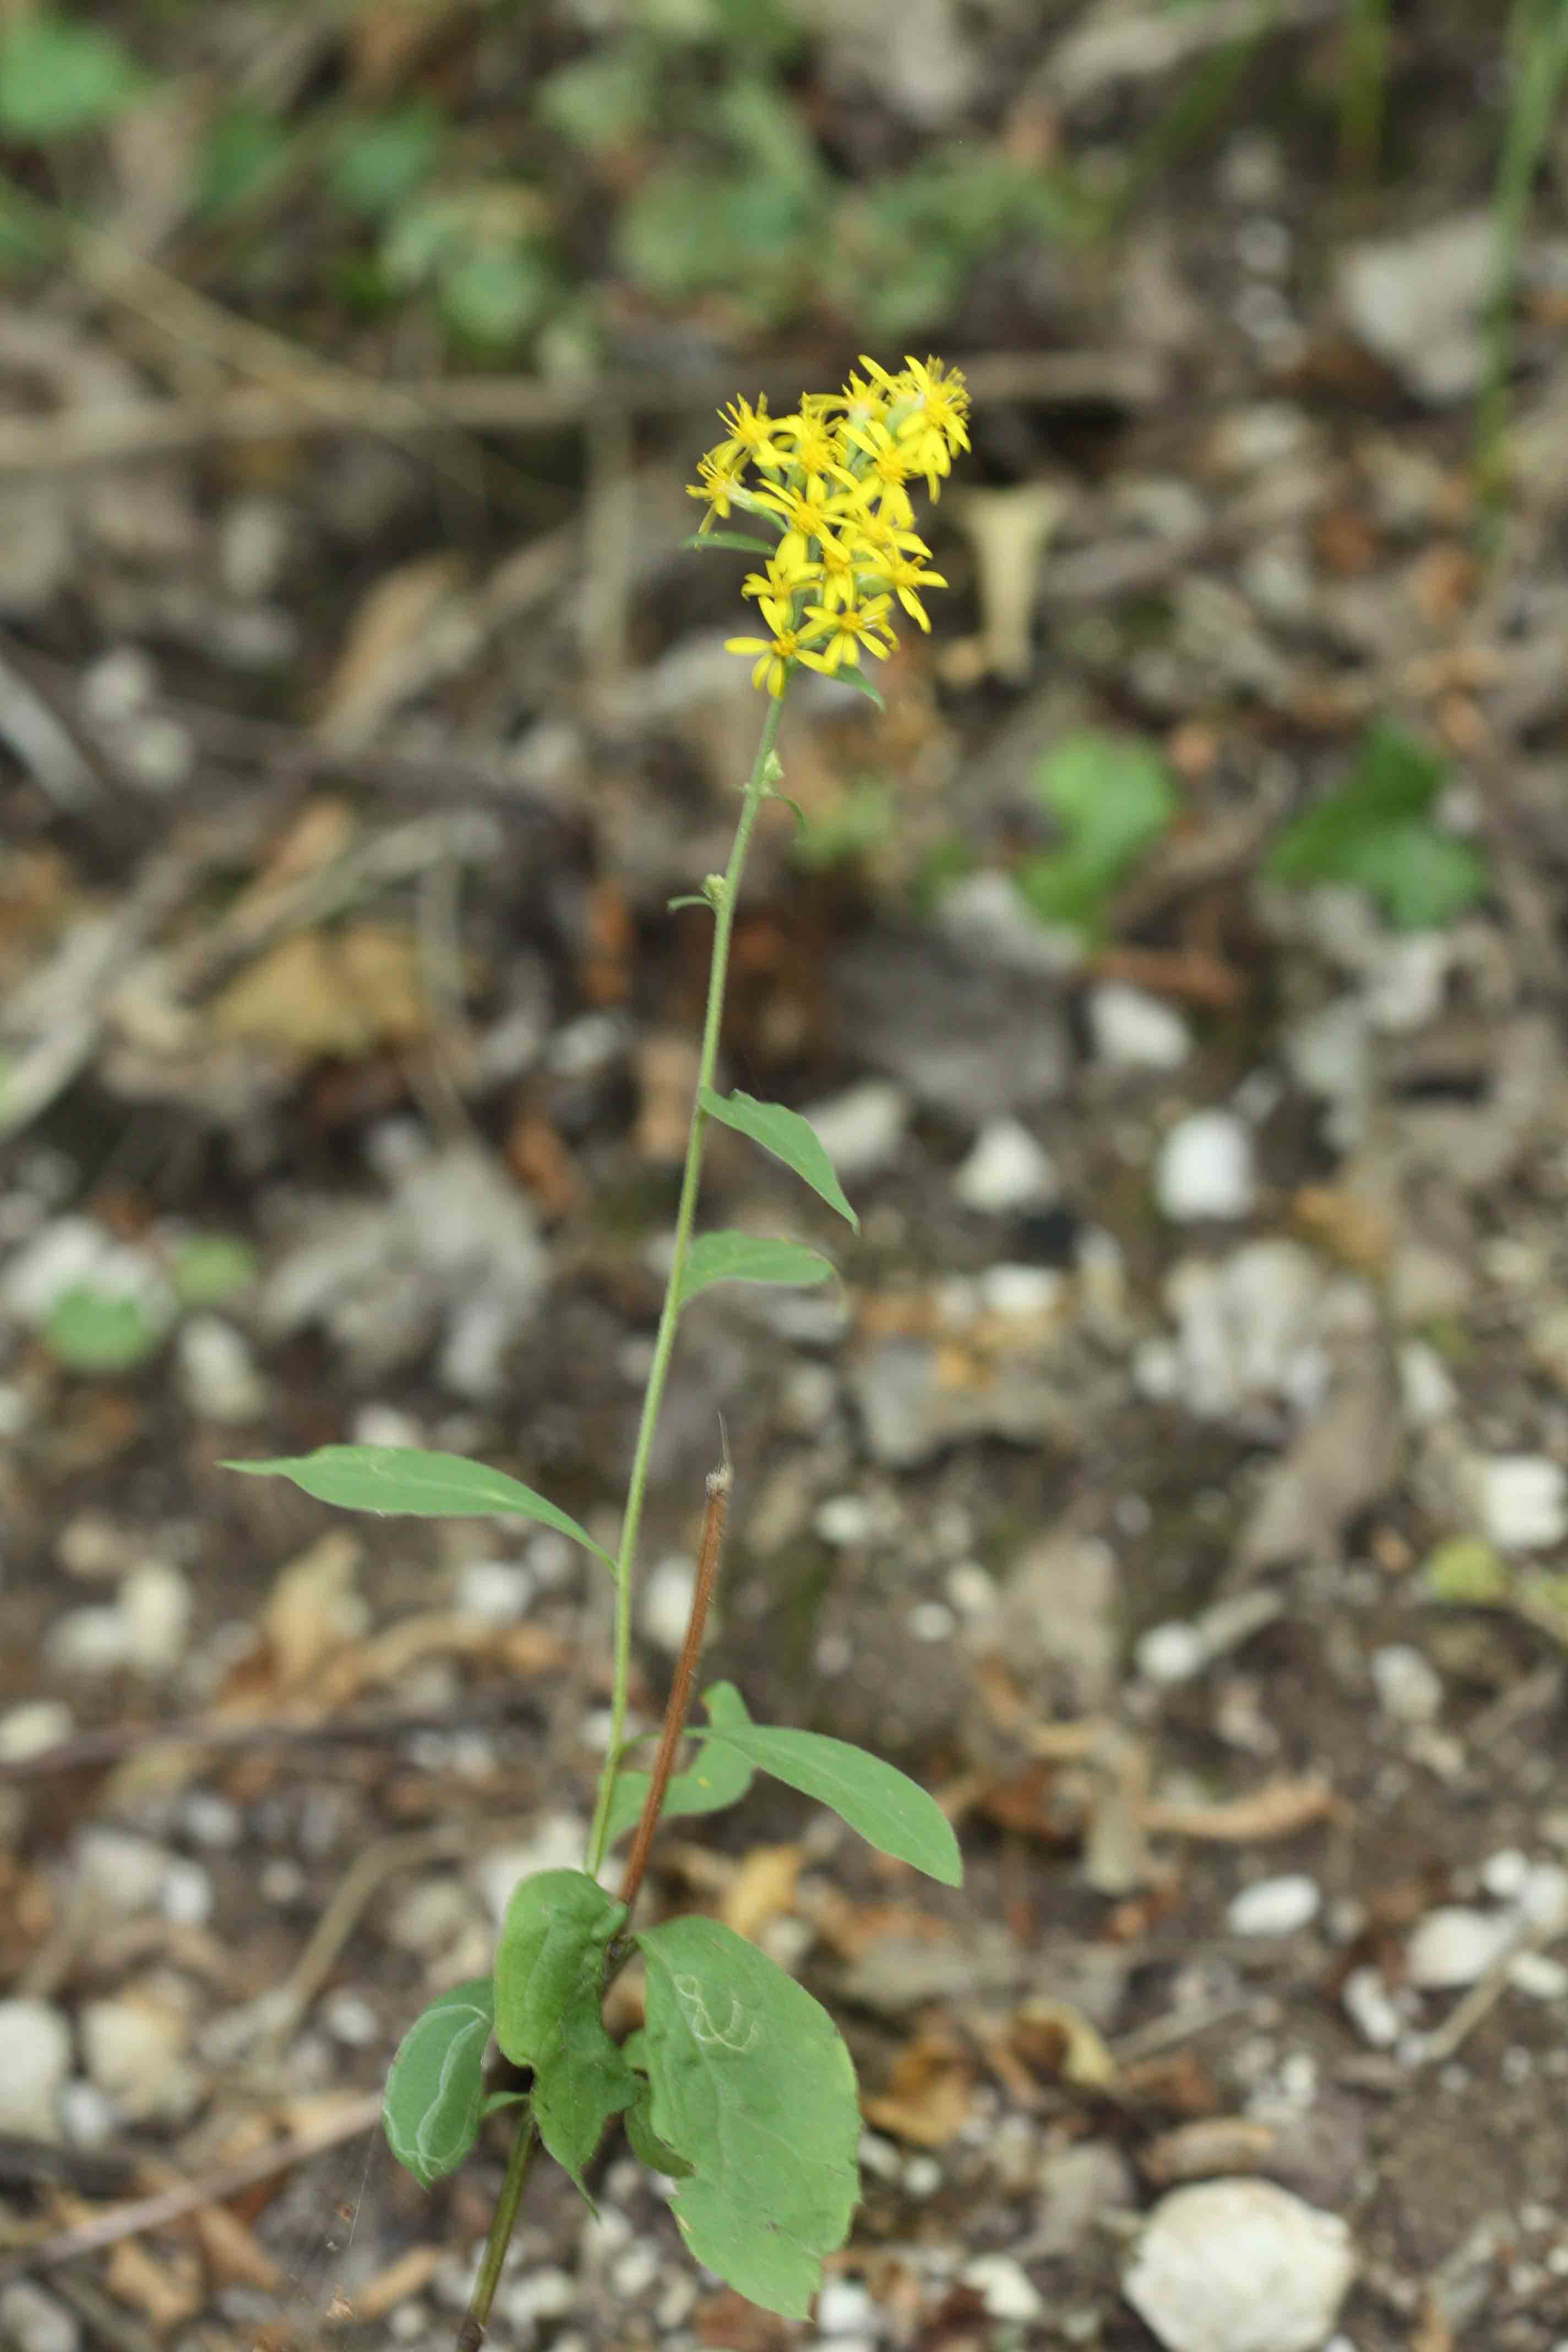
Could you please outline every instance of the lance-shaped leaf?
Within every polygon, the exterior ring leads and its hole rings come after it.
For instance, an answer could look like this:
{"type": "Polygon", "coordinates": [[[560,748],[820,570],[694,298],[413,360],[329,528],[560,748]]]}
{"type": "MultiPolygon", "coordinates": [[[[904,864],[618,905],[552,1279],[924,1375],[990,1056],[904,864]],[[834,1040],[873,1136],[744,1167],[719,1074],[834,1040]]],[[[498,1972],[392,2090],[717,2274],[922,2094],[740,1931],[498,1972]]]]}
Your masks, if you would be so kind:
{"type": "Polygon", "coordinates": [[[510,1900],[495,1959],[496,2037],[508,2058],[534,2069],[533,2109],[543,2143],[583,2190],[583,2174],[609,2117],[627,2106],[638,2091],[637,2078],[604,2027],[601,2012],[606,1950],[626,1917],[626,1908],[584,1873],[554,1869],[521,1880],[510,1900]]]}
{"type": "Polygon", "coordinates": [[[426,2189],[457,2168],[474,2146],[486,2107],[482,2081],[484,2059],[493,2024],[494,2000],[492,1979],[488,1976],[454,1986],[423,2011],[402,2039],[386,2078],[383,2106],[384,2130],[395,2158],[426,2189]]]}
{"type": "Polygon", "coordinates": [[[831,1277],[837,1271],[828,1260],[805,1245],[784,1239],[757,1236],[735,1231],[721,1231],[702,1234],[693,1242],[686,1262],[679,1295],[680,1306],[712,1285],[731,1279],[805,1287],[831,1277]]]}
{"type": "MultiPolygon", "coordinates": [[[[660,1818],[713,1813],[738,1801],[749,1791],[753,1769],[735,1749],[713,1742],[704,1748],[692,1766],[672,1775],[666,1790],[660,1818]]],[[[651,1777],[646,1771],[623,1769],[617,1776],[610,1805],[605,1843],[612,1845],[631,1829],[640,1817],[651,1777]]]]}
{"type": "Polygon", "coordinates": [[[734,531],[717,530],[712,532],[691,534],[678,543],[682,550],[713,548],[735,550],[772,556],[777,551],[777,541],[769,541],[755,536],[734,531]]]}
{"type": "Polygon", "coordinates": [[[579,1523],[533,1490],[506,1474],[448,1453],[391,1446],[339,1444],[322,1447],[305,1456],[228,1462],[222,1465],[252,1475],[286,1477],[313,1497],[347,1508],[382,1513],[435,1517],[505,1515],[524,1517],[552,1527],[613,1565],[612,1556],[596,1544],[579,1523]]]}
{"type": "Polygon", "coordinates": [[[806,1118],[783,1106],[763,1102],[738,1089],[725,1097],[706,1086],[699,1091],[700,1105],[710,1117],[749,1138],[787,1166],[858,1231],[858,1219],[842,1190],[831,1159],[806,1118]]]}
{"type": "Polygon", "coordinates": [[[845,2242],[857,2199],[859,2117],[853,2067],[842,2039],[826,2010],[762,1952],[717,1921],[688,1916],[638,1936],[647,1964],[647,2025],[639,2045],[651,2089],[648,2126],[658,2140],[692,2168],[675,2193],[673,2210],[692,2253],[747,2299],[787,2316],[804,2318],[821,2280],[822,2257],[845,2242]]]}
{"type": "Polygon", "coordinates": [[[829,1807],[872,1844],[947,1885],[961,1885],[963,1868],[952,1825],[928,1790],[880,1758],[842,1740],[802,1730],[742,1723],[728,1713],[709,1730],[695,1731],[711,1747],[730,1746],[749,1763],[829,1807]]]}

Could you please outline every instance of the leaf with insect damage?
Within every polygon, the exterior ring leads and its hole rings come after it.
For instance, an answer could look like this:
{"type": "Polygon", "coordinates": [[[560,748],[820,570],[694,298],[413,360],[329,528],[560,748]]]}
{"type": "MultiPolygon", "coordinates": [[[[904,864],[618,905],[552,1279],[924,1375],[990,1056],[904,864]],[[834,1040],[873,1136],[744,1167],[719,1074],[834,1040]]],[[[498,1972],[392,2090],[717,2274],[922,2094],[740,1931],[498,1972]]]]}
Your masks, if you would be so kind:
{"type": "Polygon", "coordinates": [[[601,2011],[607,1949],[627,1916],[626,1908],[583,1872],[553,1869],[521,1880],[510,1899],[496,1957],[496,2033],[502,2051],[513,2063],[534,2069],[533,2107],[542,2139],[585,2196],[583,2176],[609,2117],[628,2106],[637,2094],[637,2080],[604,2026],[601,2011]]]}

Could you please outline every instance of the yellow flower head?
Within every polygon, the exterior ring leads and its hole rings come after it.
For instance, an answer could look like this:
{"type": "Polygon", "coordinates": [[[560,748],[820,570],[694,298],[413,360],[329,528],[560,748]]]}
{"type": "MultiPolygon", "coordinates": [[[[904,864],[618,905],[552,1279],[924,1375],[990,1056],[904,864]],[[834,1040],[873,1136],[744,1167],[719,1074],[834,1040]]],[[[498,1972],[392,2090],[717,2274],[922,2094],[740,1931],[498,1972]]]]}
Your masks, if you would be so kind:
{"type": "Polygon", "coordinates": [[[770,635],[731,638],[727,647],[752,659],[752,683],[778,698],[799,664],[830,675],[858,669],[864,653],[883,660],[897,644],[889,619],[897,605],[924,631],[931,625],[919,590],[947,584],[929,565],[930,551],[914,528],[909,483],[922,478],[934,499],[956,454],[967,448],[968,394],[962,375],[935,358],[910,359],[896,373],[868,358],[837,394],[804,394],[795,413],[773,418],[763,397],[753,405],[739,397],[721,411],[727,436],[700,460],[690,493],[707,506],[699,537],[738,507],[764,561],[742,583],[770,635]],[[758,530],[775,536],[771,551],[758,530]],[[749,466],[763,478],[743,479],[749,466]]]}

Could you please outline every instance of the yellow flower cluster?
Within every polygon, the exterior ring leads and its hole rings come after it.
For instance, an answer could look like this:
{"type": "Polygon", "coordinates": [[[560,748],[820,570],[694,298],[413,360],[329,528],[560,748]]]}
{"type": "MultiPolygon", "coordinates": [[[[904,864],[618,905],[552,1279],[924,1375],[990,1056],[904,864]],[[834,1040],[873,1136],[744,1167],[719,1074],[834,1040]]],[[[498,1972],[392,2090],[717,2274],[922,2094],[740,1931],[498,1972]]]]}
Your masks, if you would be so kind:
{"type": "MultiPolygon", "coordinates": [[[[947,583],[927,566],[931,551],[914,530],[909,484],[922,478],[933,501],[957,452],[967,450],[968,394],[962,374],[935,359],[910,359],[896,374],[863,357],[866,376],[852,375],[839,394],[805,394],[793,415],[771,417],[764,396],[754,406],[739,397],[721,413],[727,436],[702,458],[689,493],[707,505],[699,538],[738,513],[773,530],[777,544],[741,540],[764,556],[763,567],[743,582],[770,635],[730,638],[727,649],[753,657],[752,683],[778,698],[797,663],[830,675],[858,666],[863,650],[884,659],[896,642],[889,618],[895,601],[924,631],[931,625],[918,591],[947,583]]],[[[729,532],[718,543],[737,543],[729,532]]]]}

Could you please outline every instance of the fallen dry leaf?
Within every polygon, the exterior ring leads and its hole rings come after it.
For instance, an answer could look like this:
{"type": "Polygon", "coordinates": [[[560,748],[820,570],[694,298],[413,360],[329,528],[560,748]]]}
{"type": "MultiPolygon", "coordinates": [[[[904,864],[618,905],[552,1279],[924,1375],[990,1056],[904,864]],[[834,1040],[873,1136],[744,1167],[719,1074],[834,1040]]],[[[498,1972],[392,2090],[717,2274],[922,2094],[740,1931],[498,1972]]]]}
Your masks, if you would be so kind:
{"type": "Polygon", "coordinates": [[[398,700],[405,657],[458,588],[462,568],[449,553],[419,556],[390,572],[374,583],[357,608],[322,698],[317,731],[342,749],[363,744],[398,700]]]}
{"type": "Polygon", "coordinates": [[[136,2238],[120,2240],[110,2255],[105,2276],[110,2294],[142,2314],[155,2336],[163,2336],[201,2311],[207,2296],[199,2264],[189,2252],[172,2260],[154,2254],[136,2238]]]}
{"type": "Polygon", "coordinates": [[[971,2105],[973,2082],[972,2062],[952,2033],[939,2024],[921,2031],[896,2059],[884,2092],[862,2095],[862,2110],[868,2121],[878,2128],[922,2147],[948,2146],[964,2125],[971,2105]]]}
{"type": "Polygon", "coordinates": [[[1273,2126],[1242,2116],[1222,2116],[1199,2119],[1175,2127],[1147,2143],[1136,2158],[1144,2176],[1153,2186],[1164,2187],[1210,2177],[1263,2171],[1277,2145],[1278,2134],[1273,2126]]]}
{"type": "Polygon", "coordinates": [[[753,1847],[743,1858],[735,1875],[723,1894],[720,1915],[723,1924],[733,1932],[753,1942],[764,1926],[793,1908],[803,1856],[798,1844],[753,1847]]]}
{"type": "Polygon", "coordinates": [[[306,1057],[358,1057],[380,1045],[411,1044],[428,1030],[428,1010],[416,941],[405,931],[367,920],[351,924],[339,932],[306,931],[283,939],[243,971],[214,999],[208,1017],[217,1036],[306,1057]]]}
{"type": "Polygon", "coordinates": [[[1120,2066],[1100,2032],[1083,2012],[1068,2002],[1040,1997],[1025,2001],[1011,2019],[1007,2035],[1013,2048],[1037,2075],[1083,2089],[1109,2089],[1120,2080],[1120,2066]]]}
{"type": "Polygon", "coordinates": [[[360,1538],[337,1529],[323,1536],[281,1569],[261,1613],[260,1622],[275,1691],[291,1692],[309,1680],[328,1659],[363,1633],[366,1609],[354,1581],[365,1553],[360,1538]]]}

